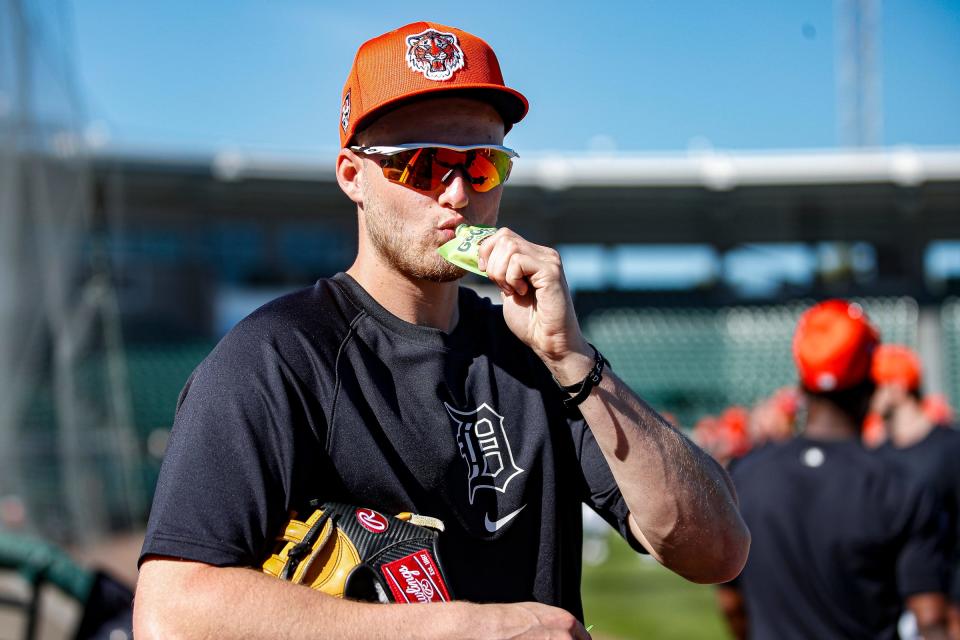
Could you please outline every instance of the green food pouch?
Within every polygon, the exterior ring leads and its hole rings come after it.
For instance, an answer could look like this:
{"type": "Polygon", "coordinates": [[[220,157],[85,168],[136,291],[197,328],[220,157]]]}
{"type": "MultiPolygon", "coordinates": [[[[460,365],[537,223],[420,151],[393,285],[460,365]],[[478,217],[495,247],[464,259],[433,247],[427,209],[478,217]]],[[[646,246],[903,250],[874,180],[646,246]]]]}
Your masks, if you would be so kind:
{"type": "Polygon", "coordinates": [[[449,262],[473,273],[486,277],[486,273],[478,268],[478,255],[480,243],[498,230],[491,226],[459,224],[455,231],[455,237],[441,246],[437,250],[442,257],[449,262]]]}

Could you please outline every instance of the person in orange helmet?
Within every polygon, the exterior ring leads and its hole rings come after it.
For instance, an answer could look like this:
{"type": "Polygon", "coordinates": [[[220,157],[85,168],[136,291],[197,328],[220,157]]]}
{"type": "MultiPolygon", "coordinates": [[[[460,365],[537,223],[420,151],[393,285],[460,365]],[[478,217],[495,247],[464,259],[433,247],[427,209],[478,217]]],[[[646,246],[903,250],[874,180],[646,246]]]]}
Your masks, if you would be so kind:
{"type": "Polygon", "coordinates": [[[720,606],[736,636],[756,640],[830,638],[896,639],[897,623],[905,604],[916,614],[921,631],[929,638],[945,631],[945,550],[934,495],[898,466],[865,450],[860,443],[860,431],[874,388],[869,369],[880,336],[858,304],[832,299],[809,308],[799,319],[792,350],[806,407],[806,419],[797,438],[757,448],[730,469],[753,540],[746,568],[736,580],[717,589],[720,606]]]}
{"type": "Polygon", "coordinates": [[[876,351],[872,366],[872,376],[878,388],[873,400],[873,411],[881,417],[889,437],[887,442],[878,449],[878,453],[905,465],[921,480],[935,489],[941,497],[943,512],[949,524],[953,574],[949,610],[951,638],[960,639],[960,431],[945,424],[938,425],[931,417],[924,404],[921,361],[913,350],[901,345],[884,345],[876,351]]]}
{"type": "Polygon", "coordinates": [[[181,395],[142,550],[135,610],[136,638],[501,638],[586,638],[580,592],[583,503],[601,515],[637,552],[646,552],[680,575],[699,582],[719,582],[736,576],[746,559],[750,541],[725,470],[639,399],[586,340],[576,317],[559,252],[497,225],[500,203],[516,152],[504,145],[504,136],[528,111],[525,97],[505,84],[497,57],[487,42],[459,28],[416,21],[361,44],[335,110],[339,143],[334,178],[358,214],[358,252],[347,270],[263,306],[233,329],[195,371],[181,395]],[[380,604],[339,599],[256,571],[289,515],[310,500],[360,506],[350,523],[364,526],[384,514],[415,512],[444,522],[438,544],[448,591],[423,581],[418,558],[400,557],[411,592],[388,584],[397,599],[413,592],[424,603],[380,604]],[[469,266],[488,278],[501,293],[496,303],[459,284],[467,271],[438,250],[455,239],[467,248],[480,246],[469,266]]]}

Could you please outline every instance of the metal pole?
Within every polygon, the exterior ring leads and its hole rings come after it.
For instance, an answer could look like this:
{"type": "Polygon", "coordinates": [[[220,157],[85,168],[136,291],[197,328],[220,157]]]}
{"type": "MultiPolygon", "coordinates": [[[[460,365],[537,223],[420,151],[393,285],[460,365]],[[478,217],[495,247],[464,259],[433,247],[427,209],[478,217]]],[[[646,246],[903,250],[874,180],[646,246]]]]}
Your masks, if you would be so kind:
{"type": "Polygon", "coordinates": [[[880,0],[837,0],[835,7],[838,40],[837,60],[838,130],[841,145],[851,147],[878,146],[882,144],[882,119],[880,39],[881,15],[880,0]]]}
{"type": "Polygon", "coordinates": [[[22,251],[26,213],[26,195],[23,190],[23,172],[18,153],[24,133],[28,127],[29,97],[28,49],[26,27],[20,0],[6,0],[0,16],[7,20],[0,24],[0,37],[7,42],[14,62],[3,67],[15,69],[12,78],[0,85],[0,92],[9,85],[9,95],[1,95],[5,113],[0,113],[0,123],[6,132],[0,140],[0,495],[11,494],[23,498],[24,483],[17,446],[19,420],[25,391],[29,386],[27,376],[17,375],[28,355],[22,347],[24,336],[16,334],[26,318],[26,306],[23,302],[21,273],[25,271],[22,261],[22,251]]]}

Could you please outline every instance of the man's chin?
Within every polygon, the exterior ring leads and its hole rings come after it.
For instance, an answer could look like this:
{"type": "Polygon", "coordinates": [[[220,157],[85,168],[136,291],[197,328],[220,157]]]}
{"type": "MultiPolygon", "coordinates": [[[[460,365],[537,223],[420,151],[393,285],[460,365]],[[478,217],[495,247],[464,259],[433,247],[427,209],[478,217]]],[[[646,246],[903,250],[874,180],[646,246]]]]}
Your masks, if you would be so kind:
{"type": "Polygon", "coordinates": [[[461,279],[466,275],[467,271],[443,259],[438,256],[436,261],[418,264],[410,262],[398,261],[393,262],[395,268],[411,279],[420,280],[436,283],[447,283],[461,279]]]}
{"type": "Polygon", "coordinates": [[[414,280],[422,280],[438,283],[445,283],[458,280],[465,276],[467,271],[447,261],[436,254],[435,250],[424,249],[422,253],[414,250],[406,250],[402,247],[383,238],[373,237],[374,244],[384,263],[414,280]]]}
{"type": "Polygon", "coordinates": [[[438,265],[421,276],[424,279],[432,282],[443,283],[455,281],[460,279],[466,275],[467,271],[450,263],[444,261],[443,265],[438,265]]]}

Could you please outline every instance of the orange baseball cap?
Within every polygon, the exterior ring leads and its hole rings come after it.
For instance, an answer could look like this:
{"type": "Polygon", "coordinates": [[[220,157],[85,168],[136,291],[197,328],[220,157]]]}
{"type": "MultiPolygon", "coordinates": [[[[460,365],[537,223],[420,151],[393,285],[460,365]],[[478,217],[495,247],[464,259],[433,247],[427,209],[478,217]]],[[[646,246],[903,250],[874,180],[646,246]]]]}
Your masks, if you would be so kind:
{"type": "Polygon", "coordinates": [[[358,128],[388,108],[395,107],[412,98],[452,91],[466,92],[493,105],[503,117],[507,131],[524,117],[528,110],[528,101],[521,93],[505,86],[499,63],[493,50],[485,41],[462,30],[430,22],[415,22],[367,41],[358,50],[342,93],[339,126],[341,147],[348,146],[358,128]]]}
{"type": "Polygon", "coordinates": [[[879,333],[867,318],[860,305],[842,300],[830,300],[818,304],[804,312],[799,321],[793,343],[793,353],[802,386],[811,391],[818,392],[837,391],[852,387],[867,379],[870,374],[873,354],[879,343],[879,333]]]}
{"type": "Polygon", "coordinates": [[[877,384],[899,383],[909,390],[915,390],[919,388],[921,380],[922,368],[919,358],[912,350],[905,346],[889,344],[880,346],[875,353],[872,365],[872,377],[877,384]]]}

